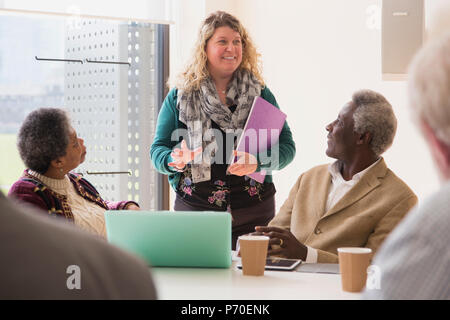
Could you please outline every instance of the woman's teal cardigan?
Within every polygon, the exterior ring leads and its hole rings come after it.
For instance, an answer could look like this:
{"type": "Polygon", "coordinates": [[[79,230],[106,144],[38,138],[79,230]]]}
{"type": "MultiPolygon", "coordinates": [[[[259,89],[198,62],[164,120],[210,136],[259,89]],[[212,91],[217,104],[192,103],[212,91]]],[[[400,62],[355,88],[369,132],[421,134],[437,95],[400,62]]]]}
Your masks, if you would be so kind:
{"type": "MultiPolygon", "coordinates": [[[[182,173],[176,171],[167,165],[174,160],[170,155],[172,150],[180,141],[180,135],[175,134],[177,129],[186,128],[184,124],[179,121],[179,111],[176,107],[177,101],[177,89],[175,88],[169,92],[164,101],[158,117],[154,139],[150,149],[150,157],[154,166],[160,173],[168,175],[169,183],[175,191],[182,173]],[[173,132],[178,139],[172,140],[173,132]]],[[[292,134],[286,120],[279,138],[279,152],[278,163],[267,164],[262,163],[258,157],[258,171],[266,167],[279,170],[288,165],[294,158],[296,151],[295,143],[292,138],[292,134]]],[[[275,106],[279,108],[275,98],[268,88],[264,87],[261,91],[261,97],[275,106]]],[[[272,182],[272,176],[267,174],[264,182],[272,182]]],[[[270,155],[270,149],[266,154],[270,155]]]]}

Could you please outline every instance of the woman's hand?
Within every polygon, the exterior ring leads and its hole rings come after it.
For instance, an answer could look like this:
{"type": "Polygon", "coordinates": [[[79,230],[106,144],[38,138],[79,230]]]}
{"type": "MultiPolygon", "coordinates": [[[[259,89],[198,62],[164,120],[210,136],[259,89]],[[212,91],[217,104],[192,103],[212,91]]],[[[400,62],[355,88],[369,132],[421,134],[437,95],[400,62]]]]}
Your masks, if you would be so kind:
{"type": "Polygon", "coordinates": [[[188,148],[185,140],[184,139],[181,143],[181,150],[180,148],[176,148],[172,151],[171,156],[172,157],[174,161],[168,164],[169,166],[174,168],[178,171],[183,171],[183,170],[187,164],[193,160],[198,154],[202,152],[202,147],[200,147],[192,151],[188,148]]]}
{"type": "Polygon", "coordinates": [[[270,237],[268,255],[281,255],[287,258],[298,259],[305,261],[307,256],[307,247],[296,239],[294,235],[289,231],[281,228],[275,227],[270,227],[256,226],[255,231],[264,235],[270,237]],[[279,248],[272,249],[270,245],[277,245],[279,248]]]}
{"type": "Polygon", "coordinates": [[[257,160],[255,156],[251,154],[245,152],[239,151],[234,150],[234,157],[238,157],[237,161],[229,166],[228,171],[231,174],[239,176],[242,176],[250,174],[256,171],[257,167],[257,160]]]}

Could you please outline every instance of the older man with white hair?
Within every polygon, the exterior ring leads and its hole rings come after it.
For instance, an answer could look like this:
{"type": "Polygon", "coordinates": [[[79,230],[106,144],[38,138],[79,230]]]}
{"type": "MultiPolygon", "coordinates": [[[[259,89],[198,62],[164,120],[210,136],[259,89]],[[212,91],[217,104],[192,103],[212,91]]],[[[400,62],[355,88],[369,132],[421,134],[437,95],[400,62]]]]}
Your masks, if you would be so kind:
{"type": "Polygon", "coordinates": [[[380,278],[378,287],[365,290],[364,297],[370,299],[450,299],[450,251],[448,247],[450,242],[450,58],[450,33],[422,47],[411,64],[408,83],[409,105],[423,135],[429,146],[432,155],[443,182],[442,187],[408,215],[408,216],[394,231],[375,258],[374,263],[379,269],[380,278]]]}
{"type": "Polygon", "coordinates": [[[417,198],[410,188],[389,169],[381,156],[392,144],[397,126],[397,121],[390,103],[379,93],[369,90],[361,90],[354,93],[351,100],[343,106],[336,120],[326,126],[328,142],[326,153],[329,157],[337,159],[334,163],[322,165],[311,169],[300,176],[279,212],[267,227],[256,227],[256,231],[271,236],[269,255],[279,255],[290,258],[298,258],[307,262],[338,263],[337,247],[369,247],[375,253],[385,238],[410,209],[416,204],[417,198]]]}

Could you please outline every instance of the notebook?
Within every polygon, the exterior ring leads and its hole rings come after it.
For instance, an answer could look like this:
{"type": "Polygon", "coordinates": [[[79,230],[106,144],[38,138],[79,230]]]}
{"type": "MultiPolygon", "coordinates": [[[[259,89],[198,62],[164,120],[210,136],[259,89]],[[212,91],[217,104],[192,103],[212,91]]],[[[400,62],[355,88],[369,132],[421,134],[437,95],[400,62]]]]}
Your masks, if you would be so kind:
{"type": "MultiPolygon", "coordinates": [[[[242,133],[237,144],[236,150],[246,152],[255,155],[259,154],[269,149],[278,142],[280,134],[286,119],[286,115],[279,109],[261,97],[255,97],[254,101],[242,133]]],[[[251,178],[263,184],[266,175],[266,171],[263,170],[247,175],[251,178]]]]}
{"type": "Polygon", "coordinates": [[[191,267],[208,267],[227,268],[231,266],[231,215],[227,212],[188,212],[178,211],[174,212],[164,211],[106,211],[105,215],[107,238],[110,243],[136,254],[144,259],[150,266],[191,267]]]}

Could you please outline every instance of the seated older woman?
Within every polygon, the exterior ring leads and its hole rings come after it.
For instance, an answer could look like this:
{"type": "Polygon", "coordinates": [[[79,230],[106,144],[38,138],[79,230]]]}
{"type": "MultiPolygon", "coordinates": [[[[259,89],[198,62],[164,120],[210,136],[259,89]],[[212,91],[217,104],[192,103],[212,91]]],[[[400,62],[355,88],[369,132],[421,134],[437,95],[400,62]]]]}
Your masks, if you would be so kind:
{"type": "Polygon", "coordinates": [[[86,148],[82,139],[78,138],[75,130],[71,125],[67,115],[63,110],[54,108],[42,108],[32,112],[28,115],[19,131],[17,143],[21,158],[27,167],[23,175],[12,187],[9,192],[9,196],[13,196],[44,210],[50,215],[63,217],[84,229],[105,237],[106,235],[104,215],[105,210],[139,210],[137,203],[130,201],[111,202],[103,200],[97,191],[89,182],[78,175],[70,172],[85,160],[86,148]]]}

